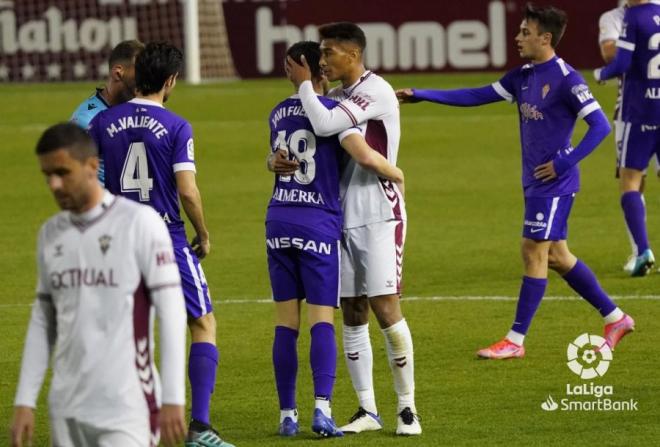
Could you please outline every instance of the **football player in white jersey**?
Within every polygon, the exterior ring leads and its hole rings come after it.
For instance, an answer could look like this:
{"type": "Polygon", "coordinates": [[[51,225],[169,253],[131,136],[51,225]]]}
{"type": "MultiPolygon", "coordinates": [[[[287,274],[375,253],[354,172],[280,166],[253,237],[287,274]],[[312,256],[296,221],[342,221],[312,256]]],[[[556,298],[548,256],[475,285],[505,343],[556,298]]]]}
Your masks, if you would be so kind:
{"type": "MultiPolygon", "coordinates": [[[[360,403],[358,411],[341,430],[350,433],[382,429],[382,423],[377,411],[374,393],[372,371],[373,357],[368,328],[369,307],[374,312],[383,333],[398,400],[398,422],[396,434],[415,435],[422,433],[414,402],[414,370],[412,337],[400,306],[401,280],[404,242],[406,230],[406,215],[403,195],[396,184],[378,177],[349,159],[343,171],[341,181],[341,198],[344,217],[341,264],[341,304],[344,324],[343,331],[344,351],[349,372],[360,403]]],[[[300,85],[299,94],[306,113],[317,135],[329,136],[357,126],[369,145],[383,155],[391,164],[396,164],[400,134],[399,107],[394,91],[387,81],[365,68],[362,57],[367,42],[363,31],[354,23],[340,22],[319,27],[322,55],[320,64],[329,81],[341,81],[341,85],[330,91],[328,96],[341,101],[332,111],[323,106],[313,89],[310,70],[304,59],[302,66],[289,58],[288,63],[292,78],[300,85]]]]}
{"type": "Polygon", "coordinates": [[[53,371],[49,399],[52,444],[59,447],[98,446],[146,447],[158,445],[159,431],[166,446],[182,442],[186,431],[184,416],[186,319],[184,302],[170,237],[162,219],[150,208],[113,195],[103,189],[97,179],[98,158],[94,143],[84,130],[71,122],[47,128],[36,146],[41,169],[61,211],[43,224],[38,237],[38,266],[37,293],[26,338],[11,430],[11,445],[18,446],[34,444],[34,409],[51,356],[53,371]],[[153,362],[154,346],[152,326],[154,309],[159,321],[161,370],[160,377],[153,362]]]}
{"type": "MultiPolygon", "coordinates": [[[[628,4],[627,0],[621,2],[620,6],[607,11],[602,14],[599,19],[599,43],[601,55],[604,62],[608,64],[614,59],[616,52],[616,44],[622,29],[623,18],[628,4]]],[[[619,178],[619,164],[622,145],[624,124],[621,118],[621,110],[622,88],[621,79],[618,79],[618,89],[613,121],[614,121],[616,153],[617,154],[616,177],[619,178]]],[[[638,254],[638,250],[631,233],[627,228],[627,231],[631,246],[631,253],[627,261],[623,266],[623,270],[630,274],[633,270],[638,254]]],[[[655,155],[656,174],[660,177],[660,162],[655,155]]],[[[640,193],[643,194],[645,185],[645,176],[640,184],[640,193]]],[[[642,194],[642,201],[644,204],[644,197],[642,194]]]]}

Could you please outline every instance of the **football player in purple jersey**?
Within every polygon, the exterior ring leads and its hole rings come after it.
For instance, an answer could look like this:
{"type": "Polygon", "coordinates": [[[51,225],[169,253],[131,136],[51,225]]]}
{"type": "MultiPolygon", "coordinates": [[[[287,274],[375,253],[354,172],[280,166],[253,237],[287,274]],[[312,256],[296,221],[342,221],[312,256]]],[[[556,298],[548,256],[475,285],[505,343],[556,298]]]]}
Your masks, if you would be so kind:
{"type": "Polygon", "coordinates": [[[401,102],[427,101],[456,106],[475,106],[503,100],[517,103],[522,151],[522,180],[525,204],[522,240],[522,255],[525,273],[522,280],[514,323],[504,339],[476,353],[480,358],[495,359],[520,358],[525,354],[523,342],[535,313],[545,293],[549,268],[557,272],[570,287],[597,309],[604,319],[606,341],[613,350],[622,337],[634,329],[634,320],[620,310],[601,287],[592,271],[569,250],[567,243],[567,222],[579,184],[578,162],[594,150],[610,131],[610,126],[598,103],[593,97],[582,76],[554,52],[565,30],[567,19],[565,12],[553,7],[537,7],[527,4],[516,40],[520,56],[530,62],[507,73],[498,81],[485,87],[455,90],[430,90],[404,89],[397,92],[401,102]],[[584,137],[574,148],[570,143],[577,118],[584,119],[589,127],[584,137]]]}

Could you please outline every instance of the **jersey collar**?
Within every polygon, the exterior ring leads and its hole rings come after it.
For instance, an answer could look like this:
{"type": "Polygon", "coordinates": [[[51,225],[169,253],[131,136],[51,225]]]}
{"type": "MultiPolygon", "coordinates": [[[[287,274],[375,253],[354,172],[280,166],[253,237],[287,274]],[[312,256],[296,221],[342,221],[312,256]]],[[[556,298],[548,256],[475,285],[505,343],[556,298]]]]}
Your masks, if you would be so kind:
{"type": "Polygon", "coordinates": [[[344,92],[346,96],[350,96],[357,87],[374,73],[370,70],[366,70],[355,83],[347,88],[343,89],[344,92]]]}
{"type": "Polygon", "coordinates": [[[103,215],[112,205],[116,199],[116,197],[105,189],[101,202],[91,209],[79,214],[70,213],[70,217],[73,224],[83,228],[91,225],[103,215]]]}
{"type": "Polygon", "coordinates": [[[134,98],[129,101],[129,102],[133,104],[145,105],[157,107],[164,108],[164,106],[158,102],[142,98],[134,98]]]}
{"type": "Polygon", "coordinates": [[[96,93],[95,95],[99,101],[100,101],[108,108],[110,108],[110,106],[103,96],[102,94],[103,88],[96,88],[96,93]]]}

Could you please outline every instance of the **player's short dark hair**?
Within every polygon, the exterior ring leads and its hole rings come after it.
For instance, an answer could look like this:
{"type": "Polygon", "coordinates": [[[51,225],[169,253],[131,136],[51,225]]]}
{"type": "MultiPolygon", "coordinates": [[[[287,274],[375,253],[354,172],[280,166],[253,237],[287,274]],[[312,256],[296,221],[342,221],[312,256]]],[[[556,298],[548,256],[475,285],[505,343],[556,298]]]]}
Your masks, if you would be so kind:
{"type": "Polygon", "coordinates": [[[136,59],[135,66],[136,89],[144,95],[147,95],[159,92],[163,87],[167,79],[171,76],[181,72],[183,65],[183,54],[178,48],[167,42],[151,42],[146,45],[143,51],[139,53],[136,59]]]}
{"type": "Polygon", "coordinates": [[[334,39],[343,42],[350,42],[356,44],[362,52],[366,47],[366,38],[362,29],[354,23],[350,22],[334,22],[336,23],[331,23],[320,26],[318,30],[321,40],[326,39],[334,39]]]}
{"type": "Polygon", "coordinates": [[[563,35],[567,25],[568,20],[566,12],[560,9],[550,6],[537,6],[531,3],[527,3],[524,12],[524,18],[528,21],[532,20],[538,23],[539,32],[543,33],[547,32],[552,35],[551,42],[551,47],[556,48],[563,35]]]}
{"type": "Polygon", "coordinates": [[[111,70],[114,65],[119,64],[130,66],[132,65],[135,58],[145,47],[143,43],[137,40],[127,40],[121,42],[114,47],[110,54],[108,61],[108,65],[111,70]]]}
{"type": "Polygon", "coordinates": [[[319,43],[310,41],[301,41],[292,45],[287,51],[287,55],[291,57],[297,63],[302,64],[300,57],[304,55],[308,65],[309,65],[313,78],[321,78],[322,74],[319,63],[321,55],[321,52],[319,43]]]}
{"type": "Polygon", "coordinates": [[[69,152],[72,157],[78,160],[83,161],[89,158],[98,156],[98,150],[93,140],[87,132],[77,125],[70,122],[66,122],[53,125],[44,131],[37,143],[35,151],[36,155],[41,155],[63,149],[69,152]]]}

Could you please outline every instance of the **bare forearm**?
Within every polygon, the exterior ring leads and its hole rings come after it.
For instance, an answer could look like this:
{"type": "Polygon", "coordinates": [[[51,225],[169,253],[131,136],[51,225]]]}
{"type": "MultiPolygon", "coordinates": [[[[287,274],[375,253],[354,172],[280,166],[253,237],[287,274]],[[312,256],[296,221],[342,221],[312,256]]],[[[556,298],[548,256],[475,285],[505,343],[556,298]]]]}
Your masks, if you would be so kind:
{"type": "Polygon", "coordinates": [[[203,240],[209,240],[209,234],[205,223],[202,205],[201,194],[197,188],[192,188],[190,191],[180,192],[181,203],[185,213],[195,230],[197,235],[203,240]]]}

